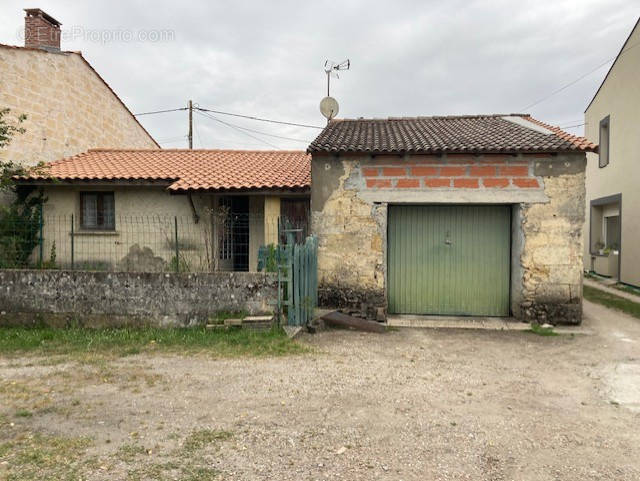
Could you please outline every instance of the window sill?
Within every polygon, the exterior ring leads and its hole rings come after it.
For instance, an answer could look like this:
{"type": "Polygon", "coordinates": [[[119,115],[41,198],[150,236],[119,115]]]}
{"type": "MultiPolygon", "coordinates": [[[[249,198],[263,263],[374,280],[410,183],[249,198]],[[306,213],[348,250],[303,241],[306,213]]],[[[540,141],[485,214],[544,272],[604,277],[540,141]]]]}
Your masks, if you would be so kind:
{"type": "Polygon", "coordinates": [[[121,234],[117,231],[99,230],[81,230],[79,231],[74,231],[73,236],[118,236],[121,234]]]}

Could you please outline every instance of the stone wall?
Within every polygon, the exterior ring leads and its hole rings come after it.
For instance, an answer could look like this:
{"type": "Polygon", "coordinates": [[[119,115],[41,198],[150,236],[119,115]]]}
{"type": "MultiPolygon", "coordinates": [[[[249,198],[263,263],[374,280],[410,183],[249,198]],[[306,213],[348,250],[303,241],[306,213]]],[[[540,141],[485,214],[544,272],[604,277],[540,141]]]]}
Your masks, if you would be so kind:
{"type": "Polygon", "coordinates": [[[545,193],[549,199],[548,203],[522,204],[519,218],[524,244],[519,252],[522,275],[521,292],[516,293],[520,300],[513,305],[514,315],[528,321],[576,324],[581,323],[582,313],[583,240],[583,227],[585,220],[585,179],[583,166],[581,171],[560,175],[544,175],[545,193]]]}
{"type": "Polygon", "coordinates": [[[200,273],[196,274],[154,273],[120,273],[64,271],[19,270],[0,270],[0,325],[46,323],[57,326],[78,325],[94,327],[130,325],[185,326],[204,323],[218,311],[246,311],[251,314],[271,312],[273,308],[271,303],[277,299],[277,276],[273,274],[243,273],[200,273]]]}
{"type": "Polygon", "coordinates": [[[57,52],[0,45],[0,71],[2,75],[2,87],[0,91],[0,105],[11,109],[11,116],[27,114],[27,119],[22,125],[27,132],[15,136],[11,144],[0,152],[0,160],[9,160],[26,165],[34,165],[41,161],[50,162],[97,147],[128,148],[157,148],[156,144],[114,93],[101,79],[79,53],[67,52],[57,52]]]}
{"type": "Polygon", "coordinates": [[[389,204],[510,204],[513,210],[511,309],[515,317],[545,321],[572,323],[579,322],[581,310],[582,240],[581,230],[584,219],[584,154],[539,155],[507,155],[379,156],[357,155],[340,157],[315,155],[312,162],[312,229],[319,239],[318,260],[321,304],[333,307],[358,306],[362,301],[386,306],[386,254],[387,208],[389,204]]]}

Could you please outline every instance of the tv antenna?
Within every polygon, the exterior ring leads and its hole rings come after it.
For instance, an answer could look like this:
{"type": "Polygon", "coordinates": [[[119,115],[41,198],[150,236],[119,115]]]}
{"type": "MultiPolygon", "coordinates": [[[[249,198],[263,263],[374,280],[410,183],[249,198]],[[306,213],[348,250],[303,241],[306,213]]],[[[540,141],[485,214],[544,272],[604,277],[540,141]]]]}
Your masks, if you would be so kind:
{"type": "Polygon", "coordinates": [[[339,72],[343,70],[349,70],[350,66],[350,60],[348,59],[338,63],[330,60],[325,60],[324,69],[327,76],[327,96],[320,101],[320,110],[322,114],[328,121],[337,116],[339,109],[338,102],[330,96],[330,81],[331,77],[339,78],[339,72]]]}
{"type": "Polygon", "coordinates": [[[331,77],[339,78],[338,71],[349,70],[350,66],[350,61],[351,60],[347,59],[339,63],[330,60],[326,60],[324,65],[324,69],[327,76],[327,97],[331,96],[330,95],[330,81],[331,77]]]}

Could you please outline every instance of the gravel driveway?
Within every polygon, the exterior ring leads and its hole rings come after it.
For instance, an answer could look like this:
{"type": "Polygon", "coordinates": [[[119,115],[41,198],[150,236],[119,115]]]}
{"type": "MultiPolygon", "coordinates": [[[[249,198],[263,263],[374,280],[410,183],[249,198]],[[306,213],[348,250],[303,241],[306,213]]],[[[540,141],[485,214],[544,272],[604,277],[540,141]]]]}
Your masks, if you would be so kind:
{"type": "Polygon", "coordinates": [[[425,480],[640,480],[640,393],[636,390],[640,383],[640,322],[591,303],[585,303],[585,324],[593,335],[542,337],[523,332],[403,329],[379,335],[342,331],[325,332],[302,340],[314,347],[314,354],[272,359],[213,360],[203,356],[189,357],[136,355],[101,365],[49,364],[27,358],[0,360],[0,411],[11,418],[9,429],[33,431],[57,436],[92,439],[77,466],[85,479],[132,479],[425,480]],[[29,417],[14,417],[11,411],[19,408],[20,402],[44,406],[29,417]]]}

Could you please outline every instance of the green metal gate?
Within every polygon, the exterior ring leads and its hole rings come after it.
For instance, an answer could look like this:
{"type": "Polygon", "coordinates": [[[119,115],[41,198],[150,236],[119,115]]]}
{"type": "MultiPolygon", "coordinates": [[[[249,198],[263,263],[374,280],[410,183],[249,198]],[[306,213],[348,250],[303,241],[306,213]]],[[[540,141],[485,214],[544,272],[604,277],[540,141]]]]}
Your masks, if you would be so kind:
{"type": "Polygon", "coordinates": [[[388,219],[388,300],[390,313],[407,314],[459,315],[509,316],[511,212],[509,206],[429,205],[389,206],[388,219]]]}
{"type": "Polygon", "coordinates": [[[304,326],[311,322],[317,303],[317,291],[318,287],[317,268],[317,238],[309,235],[303,244],[290,243],[282,247],[285,253],[283,257],[286,261],[285,278],[287,293],[287,300],[281,303],[287,306],[287,325],[304,326]]]}

